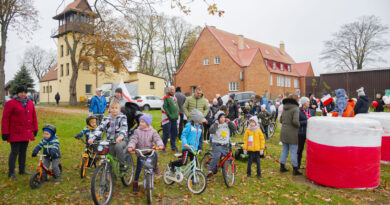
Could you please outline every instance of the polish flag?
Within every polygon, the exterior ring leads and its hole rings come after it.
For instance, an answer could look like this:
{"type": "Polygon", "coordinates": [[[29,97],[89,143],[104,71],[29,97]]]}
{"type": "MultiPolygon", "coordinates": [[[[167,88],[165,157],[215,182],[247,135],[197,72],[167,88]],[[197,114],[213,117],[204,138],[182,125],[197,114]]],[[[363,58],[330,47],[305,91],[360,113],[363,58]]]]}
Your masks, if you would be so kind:
{"type": "Polygon", "coordinates": [[[129,98],[131,97],[130,94],[129,94],[127,89],[124,83],[123,79],[122,78],[118,86],[118,87],[122,89],[122,95],[126,100],[127,98],[128,102],[134,102],[129,98]]]}
{"type": "Polygon", "coordinates": [[[328,105],[329,104],[333,101],[333,99],[330,95],[329,93],[328,95],[327,95],[322,98],[321,99],[322,102],[324,106],[328,105]]]}

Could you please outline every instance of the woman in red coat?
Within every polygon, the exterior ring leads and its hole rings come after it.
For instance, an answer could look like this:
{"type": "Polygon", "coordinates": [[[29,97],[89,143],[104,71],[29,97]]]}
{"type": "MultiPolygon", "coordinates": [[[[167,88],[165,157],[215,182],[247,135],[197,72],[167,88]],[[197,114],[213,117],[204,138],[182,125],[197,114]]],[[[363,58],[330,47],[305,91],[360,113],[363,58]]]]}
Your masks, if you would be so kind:
{"type": "Polygon", "coordinates": [[[18,157],[19,170],[19,174],[28,174],[25,169],[26,153],[29,141],[33,141],[36,135],[38,130],[37,119],[34,105],[32,101],[27,98],[27,88],[24,86],[19,86],[16,91],[18,95],[13,99],[7,102],[5,105],[2,117],[2,140],[7,141],[11,144],[11,151],[8,163],[9,167],[9,171],[8,176],[11,178],[17,178],[15,174],[15,168],[16,158],[18,157]]]}

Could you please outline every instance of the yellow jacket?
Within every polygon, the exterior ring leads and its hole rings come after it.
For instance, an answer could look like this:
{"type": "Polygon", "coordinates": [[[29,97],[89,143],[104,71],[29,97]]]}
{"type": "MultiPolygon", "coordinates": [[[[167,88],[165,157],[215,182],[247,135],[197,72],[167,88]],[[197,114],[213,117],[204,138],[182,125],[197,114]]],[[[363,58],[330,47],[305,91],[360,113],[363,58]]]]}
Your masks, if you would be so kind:
{"type": "Polygon", "coordinates": [[[265,139],[263,134],[261,130],[259,129],[254,132],[252,131],[248,128],[245,133],[244,136],[244,142],[243,149],[249,151],[257,151],[264,150],[265,148],[265,139]]]}

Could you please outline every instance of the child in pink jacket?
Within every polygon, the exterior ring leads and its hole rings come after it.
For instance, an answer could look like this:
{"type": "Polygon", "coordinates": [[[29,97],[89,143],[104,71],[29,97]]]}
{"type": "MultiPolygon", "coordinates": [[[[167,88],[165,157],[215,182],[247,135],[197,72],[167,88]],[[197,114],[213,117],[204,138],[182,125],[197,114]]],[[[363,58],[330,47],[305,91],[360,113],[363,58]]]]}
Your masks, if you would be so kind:
{"type": "MultiPolygon", "coordinates": [[[[131,137],[130,141],[127,146],[129,152],[131,152],[133,148],[134,149],[152,149],[154,146],[153,142],[154,143],[158,146],[159,149],[163,149],[164,145],[163,142],[158,134],[156,130],[151,127],[152,117],[152,115],[144,113],[140,118],[140,123],[138,128],[134,131],[134,135],[131,137]]],[[[133,184],[133,191],[134,193],[138,193],[139,189],[138,188],[138,181],[142,168],[142,163],[139,157],[137,157],[137,164],[134,181],[133,184]]],[[[154,159],[155,165],[155,172],[159,173],[158,172],[157,161],[157,153],[155,153],[155,161],[154,159]]]]}

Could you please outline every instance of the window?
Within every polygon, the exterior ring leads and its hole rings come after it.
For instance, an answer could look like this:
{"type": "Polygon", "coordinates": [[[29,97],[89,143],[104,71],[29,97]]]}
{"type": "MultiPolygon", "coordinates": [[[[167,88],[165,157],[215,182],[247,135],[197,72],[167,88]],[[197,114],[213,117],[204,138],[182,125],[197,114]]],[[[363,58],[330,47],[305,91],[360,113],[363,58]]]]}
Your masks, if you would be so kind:
{"type": "Polygon", "coordinates": [[[266,67],[268,64],[268,63],[267,59],[264,60],[266,67]]]}
{"type": "Polygon", "coordinates": [[[63,64],[61,64],[61,71],[60,69],[61,73],[61,78],[64,74],[63,67],[63,64]]]}
{"type": "Polygon", "coordinates": [[[238,91],[238,82],[230,82],[229,85],[229,91],[238,91]]]}
{"type": "Polygon", "coordinates": [[[47,92],[46,91],[46,89],[44,85],[43,87],[43,93],[47,92]]]}
{"type": "Polygon", "coordinates": [[[88,84],[86,84],[85,87],[85,93],[87,94],[91,94],[92,92],[91,91],[92,85],[88,84]]]}
{"type": "Polygon", "coordinates": [[[89,66],[87,61],[84,60],[82,64],[83,71],[84,70],[89,70],[89,66]]]}
{"type": "Polygon", "coordinates": [[[298,78],[294,78],[294,88],[298,88],[297,89],[299,88],[299,83],[298,78]]]}
{"type": "Polygon", "coordinates": [[[291,72],[291,65],[289,65],[287,66],[288,72],[291,72]]]}
{"type": "Polygon", "coordinates": [[[52,86],[50,86],[50,89],[49,91],[51,94],[52,90],[52,86]]]}
{"type": "Polygon", "coordinates": [[[154,97],[152,96],[146,96],[146,100],[154,100],[154,97]]]}
{"type": "Polygon", "coordinates": [[[272,87],[273,83],[273,77],[271,73],[270,78],[270,84],[272,87]]]}
{"type": "Polygon", "coordinates": [[[155,89],[155,82],[150,82],[150,89],[155,89]]]}
{"type": "Polygon", "coordinates": [[[288,77],[284,77],[285,81],[285,87],[291,87],[291,81],[289,80],[292,80],[288,77]]]}
{"type": "Polygon", "coordinates": [[[284,87],[285,83],[285,78],[282,76],[277,76],[277,86],[280,87],[284,87]]]}
{"type": "Polygon", "coordinates": [[[61,45],[61,49],[60,53],[61,51],[60,56],[63,57],[64,53],[64,47],[65,46],[61,45]]]}
{"type": "Polygon", "coordinates": [[[69,63],[67,63],[66,66],[66,74],[68,77],[70,72],[69,69],[69,63]]]}
{"type": "Polygon", "coordinates": [[[70,50],[68,46],[67,47],[67,54],[65,55],[69,56],[70,52],[70,50]]]}
{"type": "Polygon", "coordinates": [[[280,68],[282,72],[284,69],[284,65],[282,63],[280,65],[281,67],[280,68]]]}
{"type": "Polygon", "coordinates": [[[206,58],[204,60],[204,65],[209,65],[209,60],[210,59],[206,58]]]}
{"type": "Polygon", "coordinates": [[[214,64],[220,64],[220,57],[218,56],[214,58],[214,64]]]}
{"type": "Polygon", "coordinates": [[[276,62],[273,62],[273,69],[276,69],[276,62]]]}

